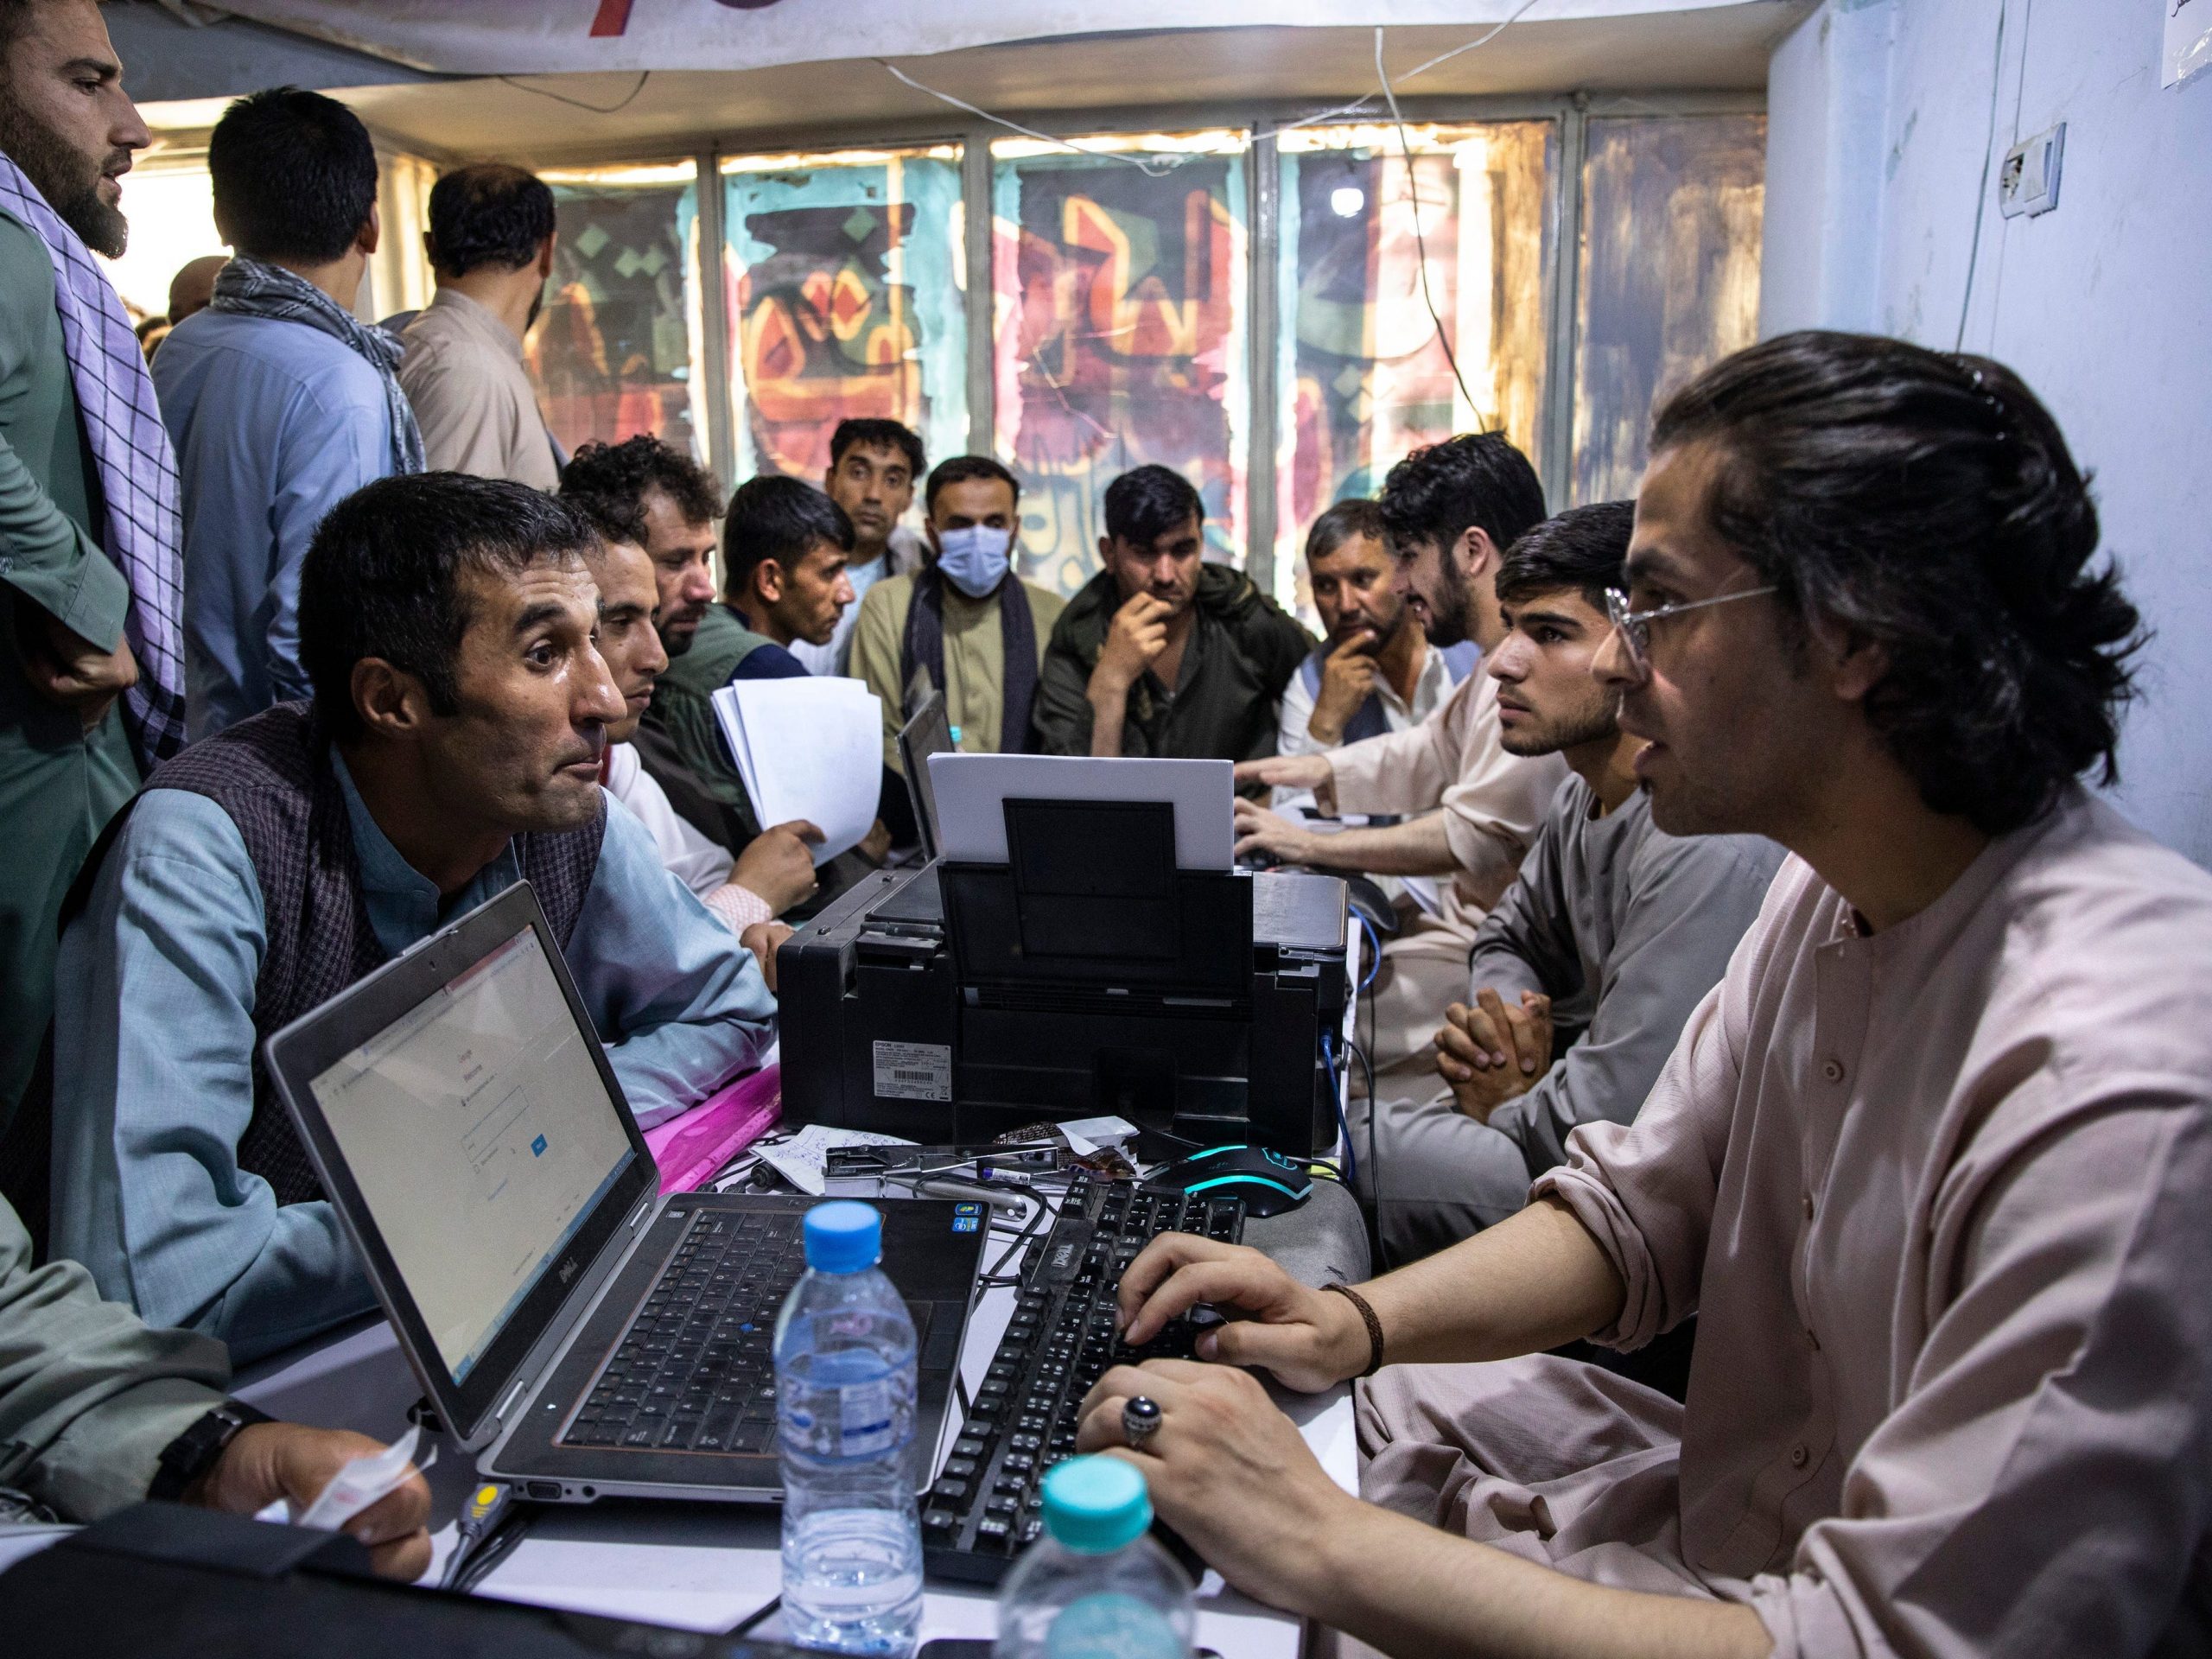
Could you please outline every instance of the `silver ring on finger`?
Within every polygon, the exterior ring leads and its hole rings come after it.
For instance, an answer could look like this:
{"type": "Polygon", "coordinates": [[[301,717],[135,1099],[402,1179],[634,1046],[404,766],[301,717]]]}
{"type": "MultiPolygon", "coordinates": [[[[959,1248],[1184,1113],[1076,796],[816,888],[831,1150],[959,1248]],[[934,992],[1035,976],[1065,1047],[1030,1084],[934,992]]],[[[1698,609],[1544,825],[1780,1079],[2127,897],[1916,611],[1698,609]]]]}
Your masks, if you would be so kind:
{"type": "Polygon", "coordinates": [[[1140,1395],[1126,1401],[1122,1411],[1121,1422],[1126,1442],[1131,1449],[1142,1449],[1158,1431],[1161,1421],[1160,1407],[1150,1397],[1140,1395]]]}

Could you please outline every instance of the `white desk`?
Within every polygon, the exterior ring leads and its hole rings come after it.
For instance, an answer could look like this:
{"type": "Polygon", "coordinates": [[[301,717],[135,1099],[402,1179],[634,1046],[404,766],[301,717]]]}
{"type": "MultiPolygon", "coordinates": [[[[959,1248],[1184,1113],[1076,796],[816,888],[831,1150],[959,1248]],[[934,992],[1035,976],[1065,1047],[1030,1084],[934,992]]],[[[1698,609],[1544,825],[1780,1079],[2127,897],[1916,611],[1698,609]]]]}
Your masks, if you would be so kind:
{"type": "MultiPolygon", "coordinates": [[[[632,1502],[560,1507],[543,1515],[522,1543],[480,1584],[480,1592],[534,1604],[707,1630],[724,1630],[776,1596],[780,1589],[779,1512],[753,1506],[632,1502]]],[[[359,1431],[389,1441],[404,1428],[404,1411],[420,1394],[388,1325],[378,1319],[281,1361],[243,1372],[235,1394],[282,1418],[359,1431]]],[[[1198,1642],[1230,1659],[1288,1659],[1302,1651],[1301,1621],[1227,1590],[1210,1573],[1201,1592],[1198,1642]]],[[[1350,1390],[1340,1388],[1320,1396],[1278,1395],[1333,1478],[1356,1491],[1356,1456],[1350,1390]]],[[[986,1588],[931,1585],[926,1589],[922,1637],[989,1637],[995,1631],[995,1593],[986,1588]]],[[[453,1517],[474,1482],[473,1459],[448,1441],[431,1472],[437,1553],[432,1583],[454,1540],[453,1517]]],[[[971,1319],[962,1364],[971,1393],[982,1380],[1010,1314],[1016,1294],[1010,1288],[987,1292],[971,1319]]],[[[783,1634],[779,1619],[771,1618],[752,1633],[771,1640],[783,1634]]],[[[949,1412],[942,1451],[959,1426],[949,1412]]]]}

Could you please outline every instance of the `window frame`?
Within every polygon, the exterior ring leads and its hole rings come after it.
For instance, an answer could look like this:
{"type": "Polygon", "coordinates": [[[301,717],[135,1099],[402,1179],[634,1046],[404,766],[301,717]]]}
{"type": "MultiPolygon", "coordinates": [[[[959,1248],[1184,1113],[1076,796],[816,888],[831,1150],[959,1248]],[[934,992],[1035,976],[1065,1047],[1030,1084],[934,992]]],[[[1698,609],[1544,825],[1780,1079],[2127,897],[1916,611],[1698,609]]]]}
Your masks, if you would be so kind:
{"type": "MultiPolygon", "coordinates": [[[[1764,93],[1654,92],[1401,99],[1408,124],[1546,119],[1558,123],[1544,281],[1549,313],[1541,437],[1535,462],[1549,500],[1564,506],[1571,486],[1587,123],[1623,115],[1689,118],[1765,113],[1764,93]]],[[[1077,116],[1023,117],[1024,124],[1052,137],[1077,139],[1093,134],[1243,129],[1251,136],[1243,153],[1249,253],[1245,335],[1249,396],[1244,515],[1247,573],[1267,592],[1278,588],[1274,557],[1279,450],[1275,335],[1279,324],[1276,283],[1281,257],[1281,175],[1271,133],[1312,114],[1323,99],[1224,105],[1142,105],[1086,111],[1077,116]]],[[[961,146],[966,285],[969,447],[974,453],[990,454],[995,426],[991,285],[993,141],[1006,130],[983,121],[725,134],[694,155],[699,178],[718,178],[724,156],[952,144],[961,146]]],[[[708,460],[720,476],[729,480],[737,451],[727,372],[732,347],[723,307],[706,303],[704,357],[708,379],[708,460]]],[[[696,280],[702,295],[723,292],[726,247],[719,191],[701,190],[696,280]]],[[[1384,119],[1372,110],[1342,120],[1384,119]]]]}

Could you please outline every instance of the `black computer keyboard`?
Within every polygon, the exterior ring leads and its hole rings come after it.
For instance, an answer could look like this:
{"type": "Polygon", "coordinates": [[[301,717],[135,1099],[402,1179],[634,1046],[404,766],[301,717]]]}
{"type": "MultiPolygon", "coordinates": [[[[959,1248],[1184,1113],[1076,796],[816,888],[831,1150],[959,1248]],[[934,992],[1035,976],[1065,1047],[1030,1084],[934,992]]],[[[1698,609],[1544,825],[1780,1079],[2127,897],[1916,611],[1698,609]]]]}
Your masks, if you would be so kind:
{"type": "Polygon", "coordinates": [[[1122,1271],[1147,1241],[1163,1231],[1186,1231],[1234,1243],[1241,1237],[1244,1217],[1241,1200],[1198,1198],[1100,1181],[1077,1171],[1046,1240],[1030,1252],[1009,1325],[944,1465],[922,1503],[925,1572],[939,1578],[995,1585],[1040,1530],[1041,1480],[1047,1469],[1073,1454],[1079,1406],[1094,1382],[1110,1366],[1158,1357],[1189,1357],[1198,1330],[1185,1320],[1173,1321],[1152,1341],[1134,1349],[1116,1337],[1116,1295],[1122,1271]]]}
{"type": "Polygon", "coordinates": [[[702,1213],[676,1249],[561,1441],[565,1445],[772,1454],[777,1445],[777,1393],[772,1341],[779,1311],[804,1268],[801,1211],[785,1214],[702,1213]]]}

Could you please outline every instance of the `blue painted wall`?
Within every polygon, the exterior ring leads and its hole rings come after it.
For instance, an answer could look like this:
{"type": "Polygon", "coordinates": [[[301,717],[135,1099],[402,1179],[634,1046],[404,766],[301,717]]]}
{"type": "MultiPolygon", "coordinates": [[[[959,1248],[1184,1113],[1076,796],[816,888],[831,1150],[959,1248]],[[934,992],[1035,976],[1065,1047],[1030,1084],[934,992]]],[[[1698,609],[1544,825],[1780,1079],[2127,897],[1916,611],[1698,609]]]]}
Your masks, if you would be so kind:
{"type": "Polygon", "coordinates": [[[2053,408],[2080,460],[2095,469],[2107,548],[2122,564],[2130,593],[2158,632],[2146,661],[2145,694],[2126,726],[2118,800],[2132,817],[2201,863],[2212,865],[2212,73],[2176,90],[2158,85],[2163,0],[1829,0],[1778,48],[1771,66],[1762,331],[1815,325],[1879,330],[1948,350],[1957,343],[2012,364],[2053,408]],[[2005,220],[1995,209],[1995,162],[2014,138],[2069,123],[2060,207],[2041,218],[2005,220]],[[1986,153],[1991,151],[1989,204],[1974,234],[1986,153]]]}

